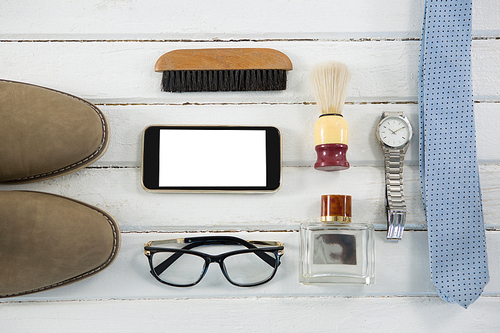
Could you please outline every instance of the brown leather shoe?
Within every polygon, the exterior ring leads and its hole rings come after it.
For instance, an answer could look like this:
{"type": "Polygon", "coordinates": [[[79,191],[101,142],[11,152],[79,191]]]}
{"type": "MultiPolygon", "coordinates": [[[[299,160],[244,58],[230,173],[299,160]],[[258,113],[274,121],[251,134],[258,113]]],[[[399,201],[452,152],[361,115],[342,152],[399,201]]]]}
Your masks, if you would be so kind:
{"type": "Polygon", "coordinates": [[[77,97],[57,91],[24,83],[0,80],[0,183],[18,183],[35,181],[50,178],[69,173],[84,167],[94,162],[102,156],[106,150],[109,142],[109,125],[103,113],[92,104],[77,97]]]}
{"type": "Polygon", "coordinates": [[[79,281],[101,271],[110,265],[116,257],[120,246],[120,233],[118,225],[111,216],[96,207],[74,200],[53,194],[25,191],[0,191],[0,298],[17,296],[42,291],[79,281]]]}

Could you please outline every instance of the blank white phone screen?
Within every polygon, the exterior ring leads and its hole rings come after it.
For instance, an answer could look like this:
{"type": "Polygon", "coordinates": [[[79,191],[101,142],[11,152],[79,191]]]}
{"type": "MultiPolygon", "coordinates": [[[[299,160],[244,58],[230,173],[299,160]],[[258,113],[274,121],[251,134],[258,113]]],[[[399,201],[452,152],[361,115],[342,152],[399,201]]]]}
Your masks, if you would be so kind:
{"type": "Polygon", "coordinates": [[[159,187],[216,187],[220,186],[231,187],[254,187],[266,186],[267,181],[266,172],[266,130],[220,130],[160,129],[159,142],[159,187]]]}

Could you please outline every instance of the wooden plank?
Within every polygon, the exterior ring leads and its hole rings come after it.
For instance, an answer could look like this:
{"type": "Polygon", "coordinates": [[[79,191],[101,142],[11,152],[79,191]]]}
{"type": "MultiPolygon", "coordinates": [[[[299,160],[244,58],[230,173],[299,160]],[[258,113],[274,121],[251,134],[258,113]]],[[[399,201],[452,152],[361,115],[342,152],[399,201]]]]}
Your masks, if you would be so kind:
{"type": "Polygon", "coordinates": [[[266,332],[271,330],[281,332],[401,332],[427,333],[470,332],[497,332],[500,325],[498,313],[500,309],[500,300],[495,297],[482,297],[466,310],[456,305],[450,305],[435,297],[355,298],[321,297],[273,298],[265,296],[259,298],[164,300],[97,301],[77,302],[22,303],[0,304],[0,319],[4,330],[10,332],[30,332],[41,331],[50,326],[50,332],[153,332],[157,331],[180,332],[266,332]]]}
{"type": "Polygon", "coordinates": [[[181,104],[186,102],[199,103],[279,102],[286,103],[300,103],[314,100],[309,89],[308,75],[309,71],[315,63],[333,58],[347,62],[353,72],[350,95],[358,100],[369,100],[374,98],[386,100],[407,99],[411,96],[409,87],[413,87],[416,97],[416,84],[411,76],[417,72],[419,42],[377,42],[363,43],[321,42],[270,42],[254,43],[250,42],[228,43],[184,43],[180,42],[166,43],[113,42],[81,43],[58,42],[54,43],[1,43],[0,48],[5,60],[0,65],[0,69],[4,78],[42,85],[72,93],[96,103],[156,103],[181,104]],[[160,90],[161,73],[154,72],[154,65],[161,55],[172,50],[186,48],[210,48],[214,47],[255,47],[274,48],[286,54],[291,60],[295,68],[288,73],[287,91],[267,92],[175,93],[167,93],[160,90]]]}
{"type": "MultiPolygon", "coordinates": [[[[427,232],[405,232],[403,240],[397,243],[385,241],[385,232],[375,232],[375,245],[376,261],[375,284],[371,286],[333,285],[329,284],[303,285],[298,282],[299,248],[299,232],[255,232],[217,233],[217,235],[231,234],[249,240],[276,240],[285,243],[285,254],[276,276],[268,283],[252,288],[243,288],[230,285],[222,275],[217,265],[212,265],[203,280],[197,285],[191,288],[179,288],[167,286],[160,283],[151,276],[148,263],[143,251],[144,244],[149,241],[203,235],[207,233],[122,233],[122,246],[118,257],[111,267],[93,277],[74,284],[35,294],[0,300],[0,304],[5,302],[50,301],[75,300],[146,299],[243,298],[264,296],[269,297],[345,297],[438,296],[430,278],[427,232]]],[[[490,275],[491,279],[484,292],[484,296],[500,296],[500,232],[487,232],[487,239],[490,275]]]]}
{"type": "MultiPolygon", "coordinates": [[[[319,0],[312,3],[300,0],[256,1],[239,3],[229,0],[208,3],[204,1],[171,1],[167,4],[159,0],[153,1],[106,1],[96,0],[81,2],[61,2],[53,6],[37,1],[31,0],[20,3],[12,2],[3,5],[0,14],[0,39],[185,39],[286,38],[347,38],[351,37],[378,38],[416,38],[420,37],[424,1],[410,1],[387,0],[369,1],[357,0],[338,2],[319,0]]],[[[484,0],[473,4],[474,21],[473,28],[476,35],[487,36],[500,29],[498,21],[499,10],[495,0],[484,0]]]]}
{"type": "MultiPolygon", "coordinates": [[[[353,218],[357,221],[370,221],[380,230],[386,227],[385,209],[384,176],[382,167],[354,167],[346,171],[331,173],[317,171],[312,168],[288,167],[283,169],[282,187],[278,192],[270,194],[155,194],[144,191],[140,184],[140,168],[130,168],[85,169],[66,176],[32,184],[2,186],[1,190],[34,190],[54,193],[66,196],[98,206],[114,216],[123,230],[131,231],[158,230],[171,227],[183,230],[187,227],[208,227],[213,226],[250,227],[259,225],[272,230],[278,228],[297,228],[298,223],[305,221],[316,221],[320,213],[320,195],[342,193],[353,195],[353,218]]],[[[500,226],[498,218],[500,214],[500,165],[481,165],[480,171],[485,221],[487,228],[496,228],[500,226]]],[[[407,228],[423,230],[425,226],[418,168],[414,166],[406,166],[404,175],[405,195],[409,211],[407,218],[407,228]]]]}
{"type": "MultiPolygon", "coordinates": [[[[110,122],[111,130],[111,142],[107,153],[93,166],[126,166],[139,167],[141,158],[142,132],[148,125],[159,124],[168,125],[172,124],[215,125],[248,125],[252,126],[265,125],[274,126],[281,130],[283,143],[283,166],[312,166],[316,160],[316,154],[314,149],[313,126],[321,113],[315,105],[271,105],[261,104],[257,105],[157,105],[99,106],[110,122]]],[[[405,165],[418,165],[418,106],[414,104],[356,104],[346,105],[343,114],[349,125],[350,131],[349,138],[348,161],[354,166],[380,166],[383,162],[382,151],[375,135],[375,129],[383,111],[397,112],[402,111],[408,115],[413,126],[414,136],[405,158],[405,165]]],[[[500,103],[479,103],[475,105],[478,159],[480,163],[500,163],[500,150],[495,147],[500,140],[500,103]]]]}
{"type": "MultiPolygon", "coordinates": [[[[314,101],[309,85],[308,76],[311,68],[317,63],[332,59],[345,62],[352,72],[352,79],[347,98],[348,102],[416,102],[419,47],[419,41],[373,41],[349,43],[336,41],[269,41],[261,42],[214,43],[210,42],[191,43],[185,42],[153,43],[129,42],[56,42],[0,43],[0,48],[3,58],[0,68],[3,78],[36,84],[64,91],[89,100],[94,103],[143,104],[153,103],[168,104],[199,103],[205,104],[224,103],[301,103],[314,101]],[[205,48],[209,47],[263,47],[274,48],[286,54],[292,61],[295,69],[288,73],[288,88],[284,91],[267,92],[165,93],[160,90],[161,73],[154,73],[154,63],[163,53],[180,48],[205,48]]],[[[500,40],[490,39],[473,41],[473,81],[476,100],[498,101],[499,76],[494,73],[500,72],[500,40]]]]}
{"type": "MultiPolygon", "coordinates": [[[[193,105],[181,106],[177,105],[117,106],[104,106],[100,107],[109,119],[112,132],[109,150],[95,165],[102,166],[114,165],[139,167],[142,147],[142,132],[147,125],[157,124],[170,125],[190,124],[197,125],[248,125],[252,126],[265,125],[275,126],[282,132],[283,164],[287,166],[312,166],[316,160],[316,153],[314,149],[313,128],[320,114],[319,110],[316,105],[264,105],[193,105]]],[[[417,106],[412,104],[398,105],[358,105],[347,105],[344,111],[344,115],[350,126],[348,157],[349,162],[353,165],[382,165],[382,151],[375,137],[375,128],[383,111],[403,111],[408,114],[414,126],[418,125],[417,106]]],[[[414,138],[406,160],[408,164],[418,164],[418,139],[414,138]]],[[[493,119],[500,118],[500,113],[493,113],[493,119]]],[[[486,133],[497,135],[497,131],[489,131],[486,133]]],[[[487,157],[495,159],[495,154],[487,157]]]]}
{"type": "MultiPolygon", "coordinates": [[[[320,195],[325,194],[345,193],[353,196],[353,219],[361,221],[369,221],[376,224],[378,228],[385,228],[386,223],[384,205],[384,176],[382,167],[356,167],[345,171],[333,173],[317,171],[312,168],[283,168],[282,188],[274,194],[165,194],[149,193],[142,189],[140,183],[140,170],[136,168],[127,168],[85,169],[69,175],[42,182],[15,186],[1,186],[6,190],[25,189],[56,193],[96,205],[111,214],[116,219],[123,230],[160,230],[165,227],[178,227],[182,231],[185,227],[194,226],[207,227],[224,225],[237,227],[242,226],[265,225],[270,227],[295,228],[301,221],[317,221],[320,213],[320,195]]],[[[415,167],[407,167],[405,171],[405,192],[410,214],[407,219],[408,227],[423,229],[424,221],[418,171],[415,167]]]]}

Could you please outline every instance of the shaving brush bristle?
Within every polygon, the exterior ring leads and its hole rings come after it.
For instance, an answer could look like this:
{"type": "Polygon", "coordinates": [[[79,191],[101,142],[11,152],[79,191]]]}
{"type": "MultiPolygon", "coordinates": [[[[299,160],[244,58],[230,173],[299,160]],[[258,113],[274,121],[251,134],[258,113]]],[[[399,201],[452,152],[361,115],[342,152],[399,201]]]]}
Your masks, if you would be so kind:
{"type": "Polygon", "coordinates": [[[318,65],[313,68],[310,75],[310,79],[317,104],[323,114],[341,114],[343,110],[347,93],[349,82],[350,84],[351,75],[348,68],[344,63],[338,62],[330,62],[318,65]]]}

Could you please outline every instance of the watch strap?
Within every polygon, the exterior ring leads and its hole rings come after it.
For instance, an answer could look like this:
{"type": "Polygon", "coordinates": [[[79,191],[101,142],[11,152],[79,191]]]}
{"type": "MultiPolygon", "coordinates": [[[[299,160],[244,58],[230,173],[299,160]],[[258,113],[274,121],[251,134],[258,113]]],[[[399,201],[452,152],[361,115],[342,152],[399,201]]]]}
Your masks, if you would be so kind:
{"type": "Polygon", "coordinates": [[[404,158],[408,145],[401,148],[395,148],[383,147],[384,155],[385,179],[387,220],[387,239],[392,240],[401,240],[406,219],[406,215],[407,209],[404,197],[403,186],[403,170],[404,158]]]}

